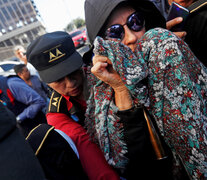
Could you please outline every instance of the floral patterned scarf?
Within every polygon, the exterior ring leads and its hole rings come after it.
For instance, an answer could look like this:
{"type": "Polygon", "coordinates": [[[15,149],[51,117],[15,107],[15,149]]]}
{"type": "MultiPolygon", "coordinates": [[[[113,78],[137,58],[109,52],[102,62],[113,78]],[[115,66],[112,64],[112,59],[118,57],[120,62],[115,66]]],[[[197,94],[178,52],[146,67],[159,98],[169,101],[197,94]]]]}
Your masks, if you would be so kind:
{"type": "MultiPolygon", "coordinates": [[[[111,60],[113,67],[120,75],[127,88],[128,88],[136,106],[141,105],[147,107],[154,118],[165,141],[175,154],[179,156],[192,179],[203,179],[207,178],[207,87],[207,69],[193,54],[184,42],[169,31],[157,28],[148,31],[137,44],[137,48],[134,53],[126,46],[121,43],[109,40],[105,41],[101,38],[97,37],[94,44],[94,53],[106,56],[111,60]],[[147,78],[147,87],[140,82],[147,78]]],[[[106,160],[115,167],[120,168],[124,167],[128,160],[124,156],[127,151],[126,145],[123,139],[123,128],[116,115],[117,109],[114,103],[114,93],[112,88],[91,75],[90,80],[92,84],[91,93],[88,102],[88,108],[86,114],[86,122],[88,130],[91,135],[98,143],[105,155],[106,160]]]]}

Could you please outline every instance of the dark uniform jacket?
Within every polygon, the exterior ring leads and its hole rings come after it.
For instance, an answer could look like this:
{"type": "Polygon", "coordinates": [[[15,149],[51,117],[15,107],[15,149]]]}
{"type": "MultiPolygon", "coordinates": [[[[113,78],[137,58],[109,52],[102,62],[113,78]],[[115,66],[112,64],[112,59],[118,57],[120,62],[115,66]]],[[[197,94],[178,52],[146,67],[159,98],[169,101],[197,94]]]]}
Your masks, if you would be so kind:
{"type": "Polygon", "coordinates": [[[26,143],[24,138],[16,126],[16,119],[14,114],[1,103],[0,104],[0,155],[1,153],[0,160],[0,179],[3,180],[46,180],[44,173],[41,167],[30,146],[26,143]]]}
{"type": "Polygon", "coordinates": [[[47,115],[47,120],[48,124],[53,126],[57,129],[61,130],[71,138],[75,144],[77,148],[82,166],[87,175],[91,180],[110,179],[118,179],[117,175],[107,163],[101,151],[96,144],[91,142],[89,136],[84,128],[83,129],[84,114],[86,107],[85,101],[75,98],[68,96],[63,96],[54,91],[52,93],[50,103],[48,109],[47,115]]]}

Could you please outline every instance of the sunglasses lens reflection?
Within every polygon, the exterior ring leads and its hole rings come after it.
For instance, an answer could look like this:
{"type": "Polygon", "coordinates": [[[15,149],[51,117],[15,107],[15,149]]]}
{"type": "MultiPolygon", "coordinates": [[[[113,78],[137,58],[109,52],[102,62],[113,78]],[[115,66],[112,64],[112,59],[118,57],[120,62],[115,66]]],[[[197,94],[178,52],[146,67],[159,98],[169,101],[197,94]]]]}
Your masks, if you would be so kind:
{"type": "Polygon", "coordinates": [[[121,39],[122,39],[122,38],[124,34],[124,30],[123,26],[119,25],[113,25],[109,28],[108,29],[106,33],[106,37],[110,38],[121,39]]]}
{"type": "Polygon", "coordinates": [[[143,28],[144,24],[144,18],[140,15],[141,14],[135,13],[133,14],[128,18],[127,25],[130,29],[137,32],[139,31],[143,28]]]}
{"type": "MultiPolygon", "coordinates": [[[[140,13],[136,12],[132,14],[128,17],[126,25],[128,26],[128,28],[132,30],[137,32],[141,30],[144,26],[144,19],[142,15],[140,13]]],[[[116,25],[113,25],[109,28],[107,30],[105,34],[105,37],[108,39],[112,38],[113,39],[118,39],[122,40],[124,36],[124,29],[123,25],[118,24],[114,24],[116,25]]]]}

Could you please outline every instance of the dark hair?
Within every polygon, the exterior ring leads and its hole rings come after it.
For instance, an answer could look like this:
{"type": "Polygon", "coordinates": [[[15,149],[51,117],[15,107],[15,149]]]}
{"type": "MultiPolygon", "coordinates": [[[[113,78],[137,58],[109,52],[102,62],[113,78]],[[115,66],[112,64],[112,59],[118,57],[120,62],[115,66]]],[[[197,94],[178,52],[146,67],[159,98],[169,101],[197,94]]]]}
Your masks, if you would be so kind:
{"type": "Polygon", "coordinates": [[[24,67],[26,67],[26,65],[24,64],[17,64],[19,65],[15,65],[14,68],[15,73],[17,74],[22,72],[24,67]]]}

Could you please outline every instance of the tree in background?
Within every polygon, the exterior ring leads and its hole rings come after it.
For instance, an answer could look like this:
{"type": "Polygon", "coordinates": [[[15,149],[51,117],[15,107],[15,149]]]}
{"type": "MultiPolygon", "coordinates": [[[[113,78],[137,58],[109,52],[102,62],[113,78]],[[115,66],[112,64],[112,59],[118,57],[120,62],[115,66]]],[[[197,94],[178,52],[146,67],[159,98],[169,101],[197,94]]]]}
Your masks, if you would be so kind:
{"type": "Polygon", "coordinates": [[[69,32],[75,29],[75,27],[74,23],[70,22],[72,23],[70,23],[66,26],[65,31],[69,31],[69,32]]]}
{"type": "Polygon", "coordinates": [[[85,20],[84,20],[80,18],[77,18],[73,20],[76,27],[77,28],[79,28],[85,25],[85,20]]]}
{"type": "Polygon", "coordinates": [[[75,19],[71,21],[73,22],[71,22],[66,26],[65,30],[71,32],[69,31],[73,31],[75,29],[80,28],[85,25],[85,20],[81,18],[77,18],[75,19]]]}

